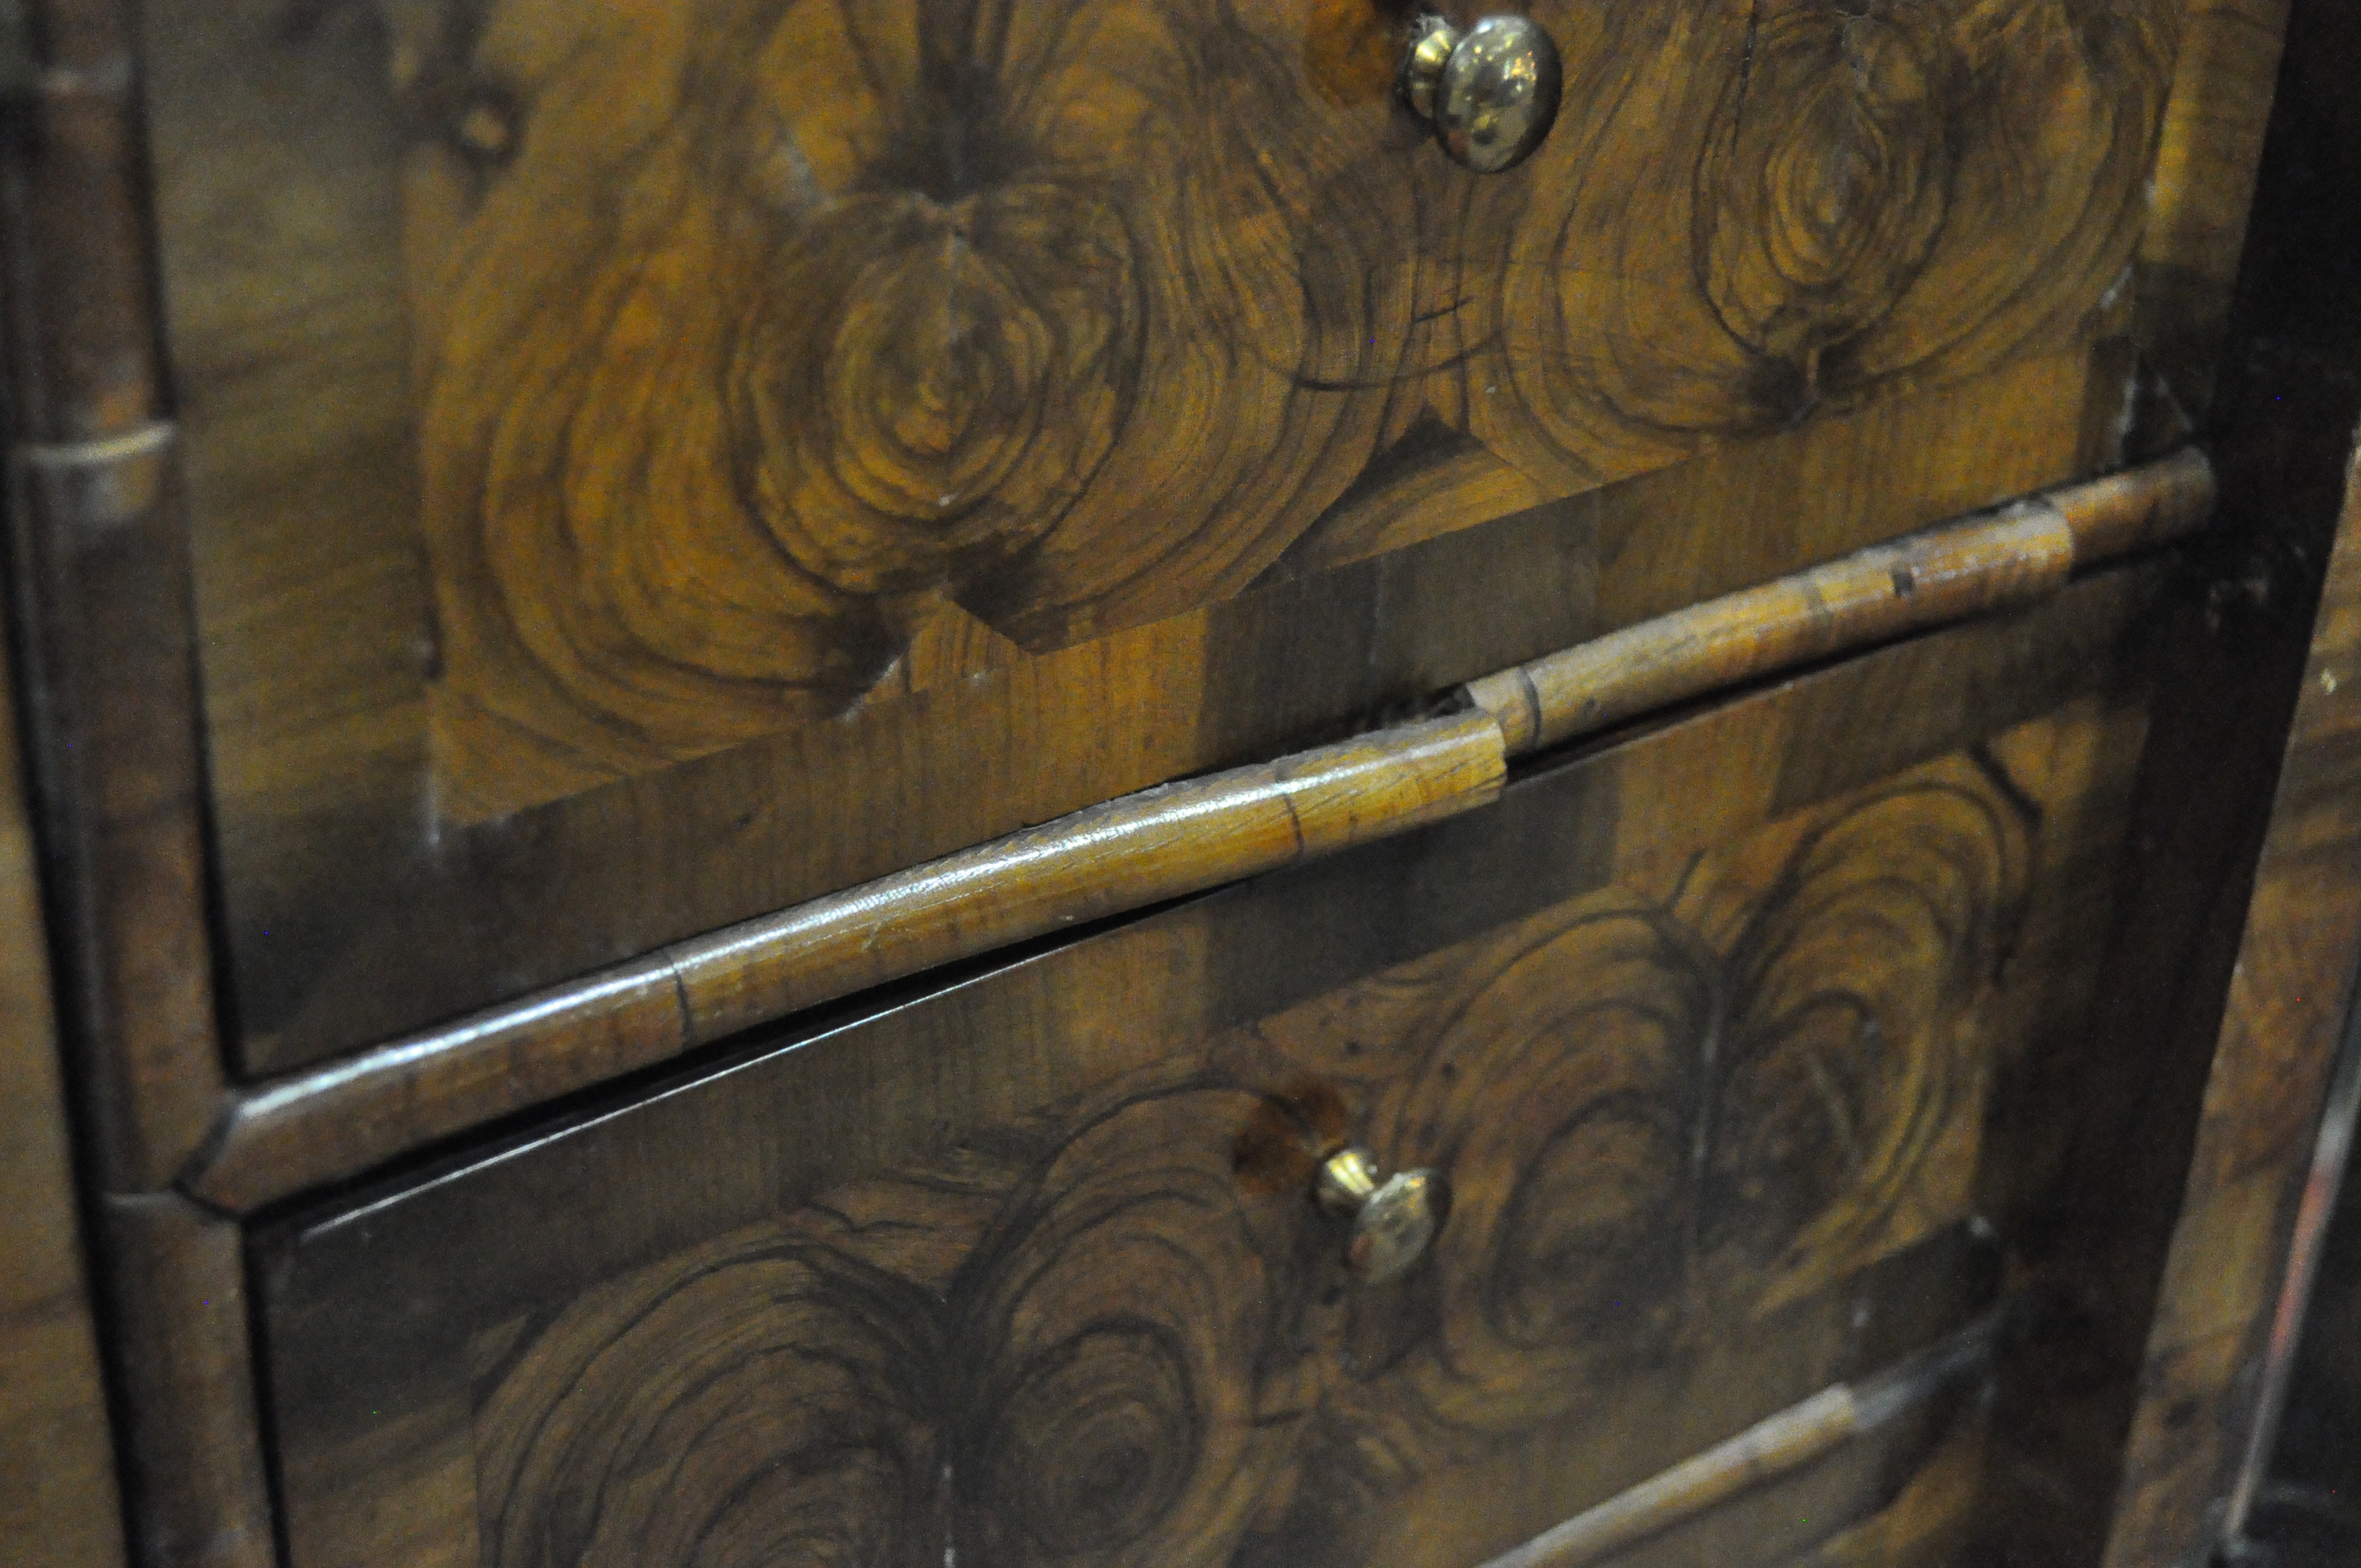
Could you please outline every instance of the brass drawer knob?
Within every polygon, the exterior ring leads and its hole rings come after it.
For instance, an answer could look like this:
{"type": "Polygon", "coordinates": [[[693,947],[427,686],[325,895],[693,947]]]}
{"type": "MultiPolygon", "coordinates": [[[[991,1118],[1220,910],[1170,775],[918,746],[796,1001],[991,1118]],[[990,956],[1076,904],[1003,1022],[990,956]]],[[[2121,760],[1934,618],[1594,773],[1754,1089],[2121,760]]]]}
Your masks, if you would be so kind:
{"type": "Polygon", "coordinates": [[[1500,172],[1525,159],[1546,138],[1559,111],[1563,76],[1557,49],[1545,29],[1521,15],[1485,17],[1463,32],[1441,16],[1429,15],[1412,23],[1401,78],[1401,93],[1413,111],[1433,124],[1438,140],[1452,158],[1477,172],[1500,172]]]}
{"type": "Polygon", "coordinates": [[[1347,1266],[1367,1283],[1379,1283],[1401,1274],[1422,1255],[1438,1228],[1435,1195],[1437,1179],[1432,1170],[1412,1169],[1380,1179],[1375,1158],[1366,1148],[1349,1147],[1325,1160],[1320,1170],[1315,1193],[1323,1208],[1353,1220],[1346,1253],[1347,1266]]]}

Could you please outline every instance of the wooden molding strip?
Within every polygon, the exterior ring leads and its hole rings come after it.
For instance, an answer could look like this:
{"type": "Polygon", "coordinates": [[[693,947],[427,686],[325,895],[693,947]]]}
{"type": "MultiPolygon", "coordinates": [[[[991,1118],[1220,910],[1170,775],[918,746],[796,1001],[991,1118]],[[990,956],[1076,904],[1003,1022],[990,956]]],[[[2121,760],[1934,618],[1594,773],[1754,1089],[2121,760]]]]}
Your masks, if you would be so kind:
{"type": "Polygon", "coordinates": [[[1500,734],[1485,715],[1464,713],[1375,733],[1264,764],[1139,793],[772,916],[758,918],[669,948],[693,1045],[967,956],[1411,829],[1493,802],[1505,780],[1500,734]]]}
{"type": "Polygon", "coordinates": [[[2056,590],[2076,568],[2178,537],[2202,526],[2211,512],[2214,481],[2205,455],[2193,449],[2143,468],[2054,491],[2000,511],[1860,551],[1813,569],[1682,609],[1467,684],[1467,697],[1499,721],[1511,756],[1572,740],[1711,690],[1903,634],[2032,602],[2056,590]]]}
{"type": "MultiPolygon", "coordinates": [[[[16,1568],[122,1568],[126,1560],[116,1444],[101,1370],[101,1349],[82,1242],[91,1234],[87,1215],[78,1212],[50,967],[14,702],[0,695],[0,1561],[16,1568]]],[[[14,691],[7,638],[0,635],[0,693],[14,691]]]]}
{"type": "Polygon", "coordinates": [[[1132,795],[825,898],[668,947],[626,966],[247,1094],[231,1109],[210,1151],[182,1184],[203,1201],[241,1212],[362,1170],[419,1146],[736,1032],[885,981],[1080,924],[1295,863],[1473,809],[1498,798],[1506,769],[1499,727],[1483,712],[1466,712],[1380,731],[1282,759],[1132,795]]]}
{"type": "Polygon", "coordinates": [[[19,18],[35,54],[14,109],[27,126],[9,148],[5,321],[9,376],[9,554],[28,763],[39,828],[60,1033],[84,1127],[112,1403],[129,1557],[144,1568],[266,1568],[277,1559],[244,1300],[240,1227],[165,1189],[214,1133],[228,1092],[218,1048],[205,892],[203,763],[188,542],[178,493],[174,430],[163,409],[148,183],[130,7],[117,0],[28,0],[19,18]]]}
{"type": "Polygon", "coordinates": [[[219,1112],[225,1081],[215,1039],[203,880],[203,776],[188,546],[175,488],[174,429],[162,416],[139,110],[127,12],[116,0],[33,0],[20,20],[38,53],[14,109],[29,123],[6,170],[17,234],[6,258],[10,526],[28,755],[47,872],[62,1026],[93,1136],[97,1187],[111,1193],[162,1189],[206,1137],[219,1112]]]}
{"type": "Polygon", "coordinates": [[[1858,1385],[1838,1384],[1593,1507],[1485,1563],[1481,1568],[1586,1568],[1656,1537],[1731,1499],[1795,1472],[1992,1366],[1997,1338],[2013,1309],[2005,1303],[1951,1336],[1858,1385]]]}
{"type": "Polygon", "coordinates": [[[235,1220],[207,1212],[177,1192],[103,1197],[95,1219],[111,1261],[115,1352],[126,1397],[121,1409],[123,1486],[134,1537],[135,1561],[144,1568],[273,1568],[278,1559],[256,1401],[241,1228],[235,1220]]]}
{"type": "Polygon", "coordinates": [[[1471,684],[1468,709],[1260,764],[1137,794],[812,902],[666,947],[640,959],[240,1095],[181,1185],[202,1200],[239,1213],[361,1172],[418,1147],[764,1023],[954,960],[1347,848],[1488,804],[1501,789],[1506,757],[1725,684],[1914,630],[2026,601],[2061,586],[2071,567],[2183,534],[2202,521],[2213,492],[2210,468],[2194,452],[1689,609],[1471,684]]]}
{"type": "Polygon", "coordinates": [[[28,753],[42,842],[62,1029],[91,1130],[96,1185],[108,1193],[159,1190],[203,1144],[222,1109],[226,1085],[215,1037],[203,882],[203,774],[197,746],[193,627],[175,495],[171,428],[159,422],[101,442],[18,444],[13,455],[15,546],[28,753]]]}
{"type": "Polygon", "coordinates": [[[1800,1469],[1853,1439],[1861,1432],[1860,1400],[1851,1387],[1840,1383],[1742,1431],[1736,1436],[1572,1518],[1484,1564],[1482,1568],[1575,1568],[1595,1563],[1660,1534],[1737,1496],[1800,1469]]]}

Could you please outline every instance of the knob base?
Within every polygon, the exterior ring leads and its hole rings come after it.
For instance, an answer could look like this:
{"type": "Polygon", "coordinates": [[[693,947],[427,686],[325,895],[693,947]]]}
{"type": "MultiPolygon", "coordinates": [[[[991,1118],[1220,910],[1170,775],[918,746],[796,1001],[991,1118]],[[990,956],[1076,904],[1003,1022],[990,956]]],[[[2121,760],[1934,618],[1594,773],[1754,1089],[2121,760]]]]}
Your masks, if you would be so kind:
{"type": "Polygon", "coordinates": [[[1464,35],[1443,17],[1432,15],[1420,17],[1411,24],[1401,79],[1401,93],[1418,117],[1432,123],[1435,114],[1435,96],[1449,58],[1464,35]]]}

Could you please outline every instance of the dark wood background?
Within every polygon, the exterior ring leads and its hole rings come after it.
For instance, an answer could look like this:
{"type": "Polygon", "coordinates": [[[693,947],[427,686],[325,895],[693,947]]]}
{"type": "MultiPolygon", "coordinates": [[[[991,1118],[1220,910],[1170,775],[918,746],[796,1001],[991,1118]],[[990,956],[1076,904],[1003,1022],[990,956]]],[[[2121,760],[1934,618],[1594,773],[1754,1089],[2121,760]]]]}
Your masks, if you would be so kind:
{"type": "MultiPolygon", "coordinates": [[[[125,1558],[119,1492],[71,1164],[73,1147],[51,994],[33,836],[13,706],[0,701],[0,1255],[7,1261],[0,1275],[0,1560],[30,1568],[111,1568],[125,1558]]],[[[8,659],[0,645],[0,692],[7,688],[8,659]]]]}

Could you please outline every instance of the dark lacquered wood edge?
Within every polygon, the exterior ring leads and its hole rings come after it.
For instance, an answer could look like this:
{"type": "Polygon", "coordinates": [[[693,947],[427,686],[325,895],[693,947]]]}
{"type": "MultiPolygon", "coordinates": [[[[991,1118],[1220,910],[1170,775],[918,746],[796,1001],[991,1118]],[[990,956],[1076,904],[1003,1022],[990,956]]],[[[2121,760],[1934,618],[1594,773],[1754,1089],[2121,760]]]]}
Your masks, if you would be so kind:
{"type": "Polygon", "coordinates": [[[2262,1420],[2266,1366],[2293,1351],[2293,1321],[2281,1321],[2279,1292],[2308,1205],[2323,1220],[2334,1178],[2318,1191],[2312,1161],[2361,964],[2361,470],[2352,478],[2295,708],[2219,1026],[2177,1220],[2164,1258],[2136,1385],[2107,1557],[2108,1568],[2180,1562],[2213,1547],[2236,1519],[2225,1511],[2262,1420]]]}
{"type": "MultiPolygon", "coordinates": [[[[182,1184],[206,1201],[240,1213],[358,1173],[416,1148],[736,1033],[937,966],[1404,830],[1487,803],[1498,794],[1508,719],[1479,696],[1468,711],[1112,802],[852,889],[669,947],[618,968],[237,1096],[182,1184]]],[[[2182,535],[2203,521],[2211,494],[2211,468],[2191,452],[1900,548],[1879,547],[1801,577],[1850,572],[1905,608],[1903,620],[1873,613],[1817,622],[1802,643],[1777,629],[1750,641],[1696,638],[1686,610],[1604,640],[1647,649],[1651,628],[1671,652],[1647,658],[1649,689],[1675,700],[1927,626],[1898,584],[1917,562],[1947,621],[2031,601],[2028,581],[2054,591],[2070,568],[2182,535]]],[[[1823,587],[1774,585],[1750,598],[1772,620],[1826,600],[1823,587]]],[[[1488,678],[1491,691],[1529,689],[1521,670],[1488,678]]]]}
{"type": "Polygon", "coordinates": [[[85,1131],[83,1188],[102,1194],[93,1217],[129,1545],[135,1561],[159,1567],[260,1568],[276,1555],[252,1379],[239,1228],[166,1189],[216,1121],[224,1091],[207,928],[201,738],[188,552],[163,394],[133,33],[119,0],[33,0],[25,12],[36,60],[22,97],[12,104],[0,180],[10,377],[9,543],[15,633],[67,1076],[85,1131]]]}
{"type": "MultiPolygon", "coordinates": [[[[2038,1245],[2028,1261],[2057,1309],[2004,1370],[1982,1513],[1985,1552],[2018,1561],[2151,1568],[2205,1560],[2216,1540],[2270,1313],[2271,1292],[2328,1076],[2325,1042],[2302,1021],[2317,1008],[2334,1014],[2353,955],[2327,956],[2356,895],[2350,839],[2334,806],[2352,743],[2324,745],[2315,631],[2344,639],[2337,612],[2313,616],[2345,491],[2361,397],[2361,300],[2350,267],[2361,239],[2361,143],[2350,85],[2361,62],[2361,28],[2350,5],[2305,0],[2285,10],[2288,38],[2216,394],[2202,436],[2220,472],[2221,521],[2161,622],[2156,669],[2161,690],[2134,806],[2123,914],[2102,956],[2094,1034],[2081,1062],[2045,1081],[2070,1160],[2045,1212],[2021,1217],[2038,1245]],[[2290,1009],[2260,1040],[2237,1022],[2264,1004],[2290,1009]]],[[[2238,71],[2268,75],[2280,5],[2213,6],[2200,19],[2213,41],[2248,52],[2238,71]]]]}
{"type": "Polygon", "coordinates": [[[2257,1411],[2260,1372],[2272,1353],[2274,1303],[2307,1188],[2314,1131],[2327,1096],[2361,952],[2361,495],[2355,496],[2339,538],[2234,963],[2181,1196],[2147,1327],[2107,1553],[2107,1568],[2138,1568],[2186,1560],[2212,1546],[2257,1411]]]}
{"type": "Polygon", "coordinates": [[[77,445],[26,444],[16,452],[16,572],[33,776],[55,944],[64,1033],[92,1129],[98,1186],[119,1193],[161,1190],[202,1144],[219,1112],[225,1080],[217,1047],[205,915],[203,834],[186,557],[177,532],[170,427],[153,424],[116,438],[77,445]]]}
{"type": "MultiPolygon", "coordinates": [[[[126,1560],[115,1458],[85,1261],[85,1236],[73,1190],[71,1144],[14,704],[0,695],[0,1561],[16,1568],[111,1568],[126,1560]]],[[[10,685],[11,663],[0,641],[0,690],[10,685]]]]}
{"type": "Polygon", "coordinates": [[[104,1198],[97,1221],[108,1264],[115,1366],[124,1425],[123,1482],[136,1561],[151,1568],[266,1568],[277,1561],[272,1513],[258,1420],[245,1287],[244,1242],[240,1225],[173,1193],[104,1198]]]}
{"type": "Polygon", "coordinates": [[[152,254],[145,197],[146,173],[129,20],[115,0],[28,0],[23,13],[38,57],[19,99],[9,106],[16,143],[6,176],[5,218],[13,414],[18,439],[44,443],[78,443],[122,436],[151,421],[159,406],[157,313],[148,258],[152,254]]]}
{"type": "Polygon", "coordinates": [[[11,378],[11,539],[28,751],[58,955],[63,1029],[94,1135],[98,1186],[114,1192],[163,1189],[212,1124],[222,1083],[205,921],[201,745],[188,551],[174,479],[172,428],[164,420],[132,27],[116,0],[43,0],[26,8],[37,58],[24,98],[13,105],[15,136],[1,175],[7,247],[5,280],[11,378]]]}

